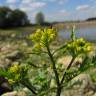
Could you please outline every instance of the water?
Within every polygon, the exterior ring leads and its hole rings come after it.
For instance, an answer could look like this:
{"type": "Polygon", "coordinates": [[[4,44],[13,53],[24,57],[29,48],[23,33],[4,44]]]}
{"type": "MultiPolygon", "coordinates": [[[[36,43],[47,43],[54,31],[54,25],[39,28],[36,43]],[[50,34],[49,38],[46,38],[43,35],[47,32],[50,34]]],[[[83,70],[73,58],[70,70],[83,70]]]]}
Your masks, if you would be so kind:
{"type": "MultiPolygon", "coordinates": [[[[86,39],[87,40],[92,41],[96,41],[96,27],[87,27],[85,28],[79,28],[75,30],[76,36],[78,37],[82,37],[86,39]]],[[[66,39],[70,39],[71,30],[66,29],[65,31],[64,29],[59,31],[59,36],[66,40],[66,39]]]]}

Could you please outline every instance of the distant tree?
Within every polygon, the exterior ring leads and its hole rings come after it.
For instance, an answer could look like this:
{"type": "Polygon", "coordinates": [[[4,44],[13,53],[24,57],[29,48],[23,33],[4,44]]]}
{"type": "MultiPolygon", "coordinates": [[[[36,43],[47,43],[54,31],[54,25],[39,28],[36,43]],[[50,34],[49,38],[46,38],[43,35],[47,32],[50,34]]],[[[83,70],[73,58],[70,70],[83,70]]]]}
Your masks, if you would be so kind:
{"type": "Polygon", "coordinates": [[[91,17],[93,18],[89,18],[85,21],[95,21],[96,19],[96,17],[91,17]]]}
{"type": "Polygon", "coordinates": [[[27,24],[28,22],[28,18],[26,14],[25,12],[24,14],[24,12],[17,9],[15,10],[11,13],[10,19],[13,26],[23,26],[27,24]]]}
{"type": "Polygon", "coordinates": [[[0,28],[14,27],[28,25],[29,23],[29,21],[27,16],[26,13],[18,9],[13,10],[7,7],[0,7],[0,28]]]}
{"type": "Polygon", "coordinates": [[[45,21],[44,18],[45,20],[44,15],[42,12],[40,12],[36,14],[36,19],[35,17],[36,20],[36,24],[40,25],[44,24],[45,21]]]}
{"type": "Polygon", "coordinates": [[[10,8],[6,7],[0,7],[0,27],[4,28],[4,27],[8,26],[8,25],[10,14],[12,11],[10,8]]]}

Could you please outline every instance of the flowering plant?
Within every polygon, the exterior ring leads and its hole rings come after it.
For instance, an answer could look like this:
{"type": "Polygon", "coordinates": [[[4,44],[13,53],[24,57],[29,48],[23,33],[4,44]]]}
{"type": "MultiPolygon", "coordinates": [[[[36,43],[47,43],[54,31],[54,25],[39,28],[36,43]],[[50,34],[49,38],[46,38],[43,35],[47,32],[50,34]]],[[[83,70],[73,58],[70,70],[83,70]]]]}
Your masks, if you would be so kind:
{"type": "MultiPolygon", "coordinates": [[[[56,96],[60,96],[65,83],[67,83],[73,79],[76,76],[82,72],[82,67],[84,70],[88,68],[88,67],[85,66],[85,64],[81,64],[83,65],[78,68],[74,69],[72,69],[72,65],[77,57],[83,54],[84,55],[92,51],[92,47],[91,43],[88,42],[82,38],[76,38],[75,34],[75,30],[74,28],[72,29],[71,38],[72,39],[71,42],[67,42],[67,43],[61,46],[60,47],[53,50],[52,51],[50,44],[51,46],[52,42],[56,40],[57,36],[57,30],[53,28],[46,28],[42,29],[37,29],[37,31],[33,34],[30,35],[29,38],[33,43],[34,44],[32,48],[32,52],[30,56],[31,57],[27,59],[23,59],[23,62],[27,63],[26,66],[25,66],[21,64],[15,64],[9,68],[7,69],[9,70],[3,72],[7,72],[7,75],[0,71],[0,73],[8,79],[10,83],[20,83],[27,87],[33,94],[40,96],[45,96],[46,93],[48,96],[48,92],[50,94],[49,90],[50,91],[54,91],[56,94],[56,96]],[[64,53],[69,53],[72,57],[72,58],[66,68],[62,68],[62,66],[59,66],[61,65],[57,63],[57,56],[55,55],[61,55],[58,53],[62,50],[64,50],[63,54],[64,53]],[[40,63],[37,67],[37,64],[33,64],[33,63],[32,59],[35,57],[35,61],[37,61],[40,59],[42,59],[40,63]],[[31,84],[30,79],[27,74],[32,72],[35,74],[32,74],[32,80],[31,80],[33,84],[31,84]],[[38,55],[40,56],[38,57],[37,55],[38,55]],[[35,86],[35,87],[33,86],[34,84],[35,86]],[[38,54],[36,53],[40,53],[38,54]],[[34,56],[36,55],[36,57],[34,56]],[[42,65],[40,66],[40,64],[42,65]],[[31,70],[31,72],[29,71],[31,70]],[[45,60],[46,59],[48,60],[45,60]],[[44,63],[42,64],[41,63],[44,63]],[[28,65],[29,64],[31,65],[28,65]]],[[[39,62],[34,62],[37,63],[39,62]]],[[[63,55],[64,57],[64,54],[63,55]]]]}
{"type": "Polygon", "coordinates": [[[32,47],[36,50],[32,50],[38,52],[42,54],[43,52],[48,55],[51,62],[51,67],[54,73],[55,77],[56,87],[57,91],[56,92],[56,96],[60,96],[63,84],[63,83],[67,82],[73,78],[74,71],[76,74],[75,73],[76,77],[78,73],[79,74],[81,72],[77,72],[79,71],[79,69],[73,70],[70,71],[71,68],[74,61],[75,61],[76,57],[78,57],[80,55],[88,53],[92,51],[92,48],[91,43],[88,42],[82,38],[76,38],[75,34],[75,30],[73,27],[71,37],[72,41],[70,42],[68,42],[64,45],[54,51],[51,50],[50,45],[56,38],[57,36],[57,31],[54,29],[44,28],[46,29],[38,29],[34,34],[30,35],[30,38],[34,44],[34,47],[32,47]],[[67,67],[68,68],[65,68],[63,75],[59,74],[60,72],[58,70],[55,57],[54,54],[55,53],[59,54],[58,53],[58,51],[63,50],[61,49],[66,50],[63,52],[67,53],[66,52],[70,53],[70,54],[72,57],[72,59],[67,67]],[[70,78],[68,77],[70,72],[70,75],[71,73],[70,78]],[[68,78],[70,79],[67,79],[68,78]]]}

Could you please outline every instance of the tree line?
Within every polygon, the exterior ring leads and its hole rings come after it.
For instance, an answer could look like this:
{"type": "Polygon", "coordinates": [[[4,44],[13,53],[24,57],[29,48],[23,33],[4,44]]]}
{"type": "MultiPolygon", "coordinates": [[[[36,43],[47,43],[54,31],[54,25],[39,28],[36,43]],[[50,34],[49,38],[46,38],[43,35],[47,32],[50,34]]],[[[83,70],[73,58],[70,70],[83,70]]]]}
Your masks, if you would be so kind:
{"type": "Polygon", "coordinates": [[[96,21],[96,17],[91,17],[93,18],[89,18],[85,21],[96,21]]]}
{"type": "Polygon", "coordinates": [[[29,21],[27,16],[26,13],[18,9],[13,10],[7,7],[0,7],[0,28],[6,28],[13,27],[24,26],[29,24],[29,21]]]}

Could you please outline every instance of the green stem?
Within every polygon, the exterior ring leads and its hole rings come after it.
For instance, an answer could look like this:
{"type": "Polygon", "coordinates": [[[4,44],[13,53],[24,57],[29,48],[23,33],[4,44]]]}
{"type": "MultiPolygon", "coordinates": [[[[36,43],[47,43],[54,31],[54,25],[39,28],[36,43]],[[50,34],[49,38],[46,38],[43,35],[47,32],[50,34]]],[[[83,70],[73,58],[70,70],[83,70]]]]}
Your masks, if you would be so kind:
{"type": "Polygon", "coordinates": [[[34,95],[37,95],[36,88],[33,86],[32,85],[29,81],[30,80],[25,81],[27,80],[24,80],[20,83],[29,89],[34,95]]]}
{"type": "Polygon", "coordinates": [[[62,89],[60,85],[57,89],[57,91],[56,96],[60,96],[61,94],[62,89]]]}
{"type": "Polygon", "coordinates": [[[72,59],[65,71],[64,70],[63,76],[60,83],[62,85],[64,81],[65,77],[66,71],[70,69],[76,57],[72,57],[72,59]]]}
{"type": "Polygon", "coordinates": [[[55,62],[53,58],[53,56],[50,51],[49,47],[47,46],[48,55],[49,55],[51,61],[53,66],[53,70],[55,75],[57,86],[60,86],[59,77],[56,66],[55,62]]]}

